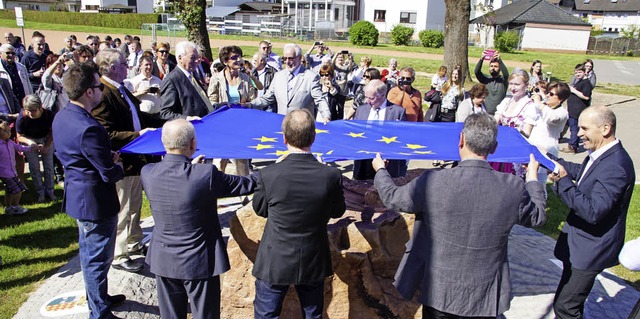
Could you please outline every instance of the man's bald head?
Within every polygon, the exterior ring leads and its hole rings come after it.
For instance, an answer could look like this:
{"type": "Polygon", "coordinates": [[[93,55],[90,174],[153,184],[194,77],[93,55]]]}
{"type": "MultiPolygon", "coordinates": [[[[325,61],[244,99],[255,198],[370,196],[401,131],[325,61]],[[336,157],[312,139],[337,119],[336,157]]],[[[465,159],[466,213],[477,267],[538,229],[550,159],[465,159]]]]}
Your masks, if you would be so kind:
{"type": "Polygon", "coordinates": [[[307,109],[300,109],[292,111],[286,115],[282,123],[282,128],[286,142],[289,145],[301,149],[311,147],[315,139],[315,123],[313,115],[307,109]]]}
{"type": "Polygon", "coordinates": [[[161,139],[164,147],[167,152],[184,151],[189,150],[195,138],[195,130],[193,125],[189,121],[182,119],[174,119],[176,120],[169,121],[164,124],[162,130],[162,135],[161,139]]]}
{"type": "Polygon", "coordinates": [[[617,123],[616,117],[614,113],[610,108],[603,106],[592,106],[587,108],[582,112],[581,116],[590,117],[593,122],[599,127],[600,127],[606,124],[611,127],[611,133],[615,136],[616,126],[616,121],[617,123]]]}

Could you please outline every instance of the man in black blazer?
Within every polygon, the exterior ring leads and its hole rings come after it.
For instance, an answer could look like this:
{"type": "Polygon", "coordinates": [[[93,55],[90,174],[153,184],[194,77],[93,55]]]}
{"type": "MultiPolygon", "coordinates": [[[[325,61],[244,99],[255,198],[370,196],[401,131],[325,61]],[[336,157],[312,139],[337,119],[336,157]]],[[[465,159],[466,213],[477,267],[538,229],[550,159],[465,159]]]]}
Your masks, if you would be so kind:
{"type": "Polygon", "coordinates": [[[509,309],[511,297],[512,299],[507,249],[510,231],[515,224],[531,227],[544,225],[546,218],[543,186],[537,179],[538,164],[531,154],[525,181],[519,177],[494,171],[487,161],[487,156],[495,151],[497,144],[497,124],[493,117],[485,114],[472,114],[465,121],[458,145],[461,161],[456,168],[441,170],[430,170],[403,186],[396,186],[384,167],[385,163],[379,155],[372,161],[376,173],[374,183],[385,206],[398,211],[417,214],[412,237],[397,272],[394,284],[403,297],[412,301],[417,288],[420,292],[418,300],[423,306],[423,318],[495,318],[509,309]],[[487,184],[499,191],[486,192],[487,184]]]}
{"type": "Polygon", "coordinates": [[[189,299],[191,303],[191,311],[193,318],[220,318],[220,282],[219,275],[230,269],[224,238],[223,239],[217,214],[217,198],[250,194],[256,186],[255,176],[243,177],[223,174],[213,165],[199,163],[204,159],[202,155],[190,160],[196,150],[195,130],[192,124],[182,118],[165,123],[162,130],[162,141],[167,153],[161,162],[144,166],[141,173],[142,183],[149,200],[155,224],[146,259],[156,277],[158,293],[158,301],[161,318],[186,318],[189,299]]]}
{"type": "Polygon", "coordinates": [[[199,57],[197,47],[194,42],[182,41],[177,44],[175,50],[178,61],[177,67],[164,77],[161,86],[160,91],[162,103],[160,114],[163,119],[168,120],[179,118],[191,120],[203,117],[213,110],[212,105],[203,89],[198,83],[194,75],[199,62],[199,57]]]}
{"type": "Polygon", "coordinates": [[[253,200],[253,207],[257,215],[268,218],[258,250],[252,274],[256,277],[256,294],[254,302],[254,318],[275,318],[280,314],[282,303],[290,285],[295,285],[306,318],[322,318],[323,306],[324,282],[326,277],[333,273],[326,226],[330,218],[338,218],[345,212],[345,205],[340,171],[324,165],[316,160],[309,150],[315,138],[315,119],[307,109],[292,110],[285,118],[282,125],[285,143],[288,149],[288,155],[280,161],[261,170],[258,185],[253,200]]]}
{"type": "Polygon", "coordinates": [[[632,160],[615,135],[616,127],[616,117],[608,107],[592,107],[585,109],[580,115],[578,122],[579,129],[578,136],[589,153],[581,165],[558,159],[558,174],[548,176],[556,183],[554,190],[570,210],[555,248],[555,256],[563,262],[563,273],[554,300],[554,310],[557,318],[583,318],[584,304],[598,274],[605,269],[618,264],[618,256],[624,243],[627,213],[635,182],[635,173],[632,160]]]}
{"type": "MultiPolygon", "coordinates": [[[[372,80],[364,87],[365,103],[358,108],[353,120],[388,121],[406,121],[406,110],[401,106],[390,103],[387,99],[387,87],[385,83],[380,80],[372,80]]],[[[353,170],[353,179],[362,180],[373,179],[376,172],[372,169],[371,160],[355,160],[353,170]]],[[[407,163],[405,160],[390,160],[386,169],[392,177],[399,177],[406,175],[407,163]]]]}

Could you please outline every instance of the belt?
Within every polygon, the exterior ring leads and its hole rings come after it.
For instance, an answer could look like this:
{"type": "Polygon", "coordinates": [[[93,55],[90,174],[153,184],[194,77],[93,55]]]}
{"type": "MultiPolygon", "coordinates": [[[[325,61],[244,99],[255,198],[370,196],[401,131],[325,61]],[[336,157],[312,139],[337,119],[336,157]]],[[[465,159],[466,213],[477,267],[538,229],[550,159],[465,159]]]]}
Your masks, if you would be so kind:
{"type": "Polygon", "coordinates": [[[451,109],[441,108],[441,113],[455,113],[456,109],[451,109]]]}

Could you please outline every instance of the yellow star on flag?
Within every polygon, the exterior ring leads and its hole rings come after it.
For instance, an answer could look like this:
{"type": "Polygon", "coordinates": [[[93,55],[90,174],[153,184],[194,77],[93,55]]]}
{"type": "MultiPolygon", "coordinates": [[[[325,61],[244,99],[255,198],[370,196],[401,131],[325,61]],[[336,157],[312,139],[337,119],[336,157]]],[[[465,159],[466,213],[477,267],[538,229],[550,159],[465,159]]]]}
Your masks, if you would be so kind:
{"type": "Polygon", "coordinates": [[[404,148],[408,148],[414,150],[419,149],[426,148],[426,146],[424,146],[417,144],[406,144],[406,147],[404,148]]]}
{"type": "Polygon", "coordinates": [[[360,133],[355,133],[351,132],[347,134],[344,134],[352,137],[355,138],[367,138],[363,135],[365,134],[364,132],[360,133]]]}
{"type": "Polygon", "coordinates": [[[331,155],[334,151],[335,150],[331,150],[326,153],[327,155],[331,155]]]}
{"type": "Polygon", "coordinates": [[[362,150],[357,152],[358,153],[373,154],[377,153],[378,152],[366,151],[362,150]]]}
{"type": "Polygon", "coordinates": [[[253,140],[257,140],[261,142],[261,143],[270,142],[277,142],[277,138],[271,138],[263,136],[260,138],[253,138],[253,140]]]}
{"type": "Polygon", "coordinates": [[[271,145],[267,145],[259,144],[255,146],[247,146],[250,148],[255,148],[256,150],[269,149],[273,148],[275,146],[271,145]]]}
{"type": "Polygon", "coordinates": [[[430,154],[435,154],[431,151],[414,151],[414,153],[423,155],[430,154]]]}
{"type": "Polygon", "coordinates": [[[328,130],[324,130],[318,129],[316,127],[316,134],[325,133],[329,133],[329,132],[328,130]]]}
{"type": "Polygon", "coordinates": [[[392,137],[388,137],[382,136],[382,139],[376,141],[385,142],[387,144],[389,144],[393,142],[398,143],[400,142],[396,140],[397,138],[397,136],[392,137]]]}

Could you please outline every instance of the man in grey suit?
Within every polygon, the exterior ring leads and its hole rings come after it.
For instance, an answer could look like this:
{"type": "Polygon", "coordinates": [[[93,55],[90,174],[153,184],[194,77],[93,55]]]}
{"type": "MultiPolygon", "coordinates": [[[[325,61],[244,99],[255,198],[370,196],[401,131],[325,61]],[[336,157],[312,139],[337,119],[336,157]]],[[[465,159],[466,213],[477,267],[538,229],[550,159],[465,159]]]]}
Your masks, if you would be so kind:
{"type": "Polygon", "coordinates": [[[319,79],[319,75],[311,70],[307,69],[301,65],[302,51],[298,45],[290,43],[285,45],[283,57],[282,57],[284,69],[276,73],[269,88],[262,96],[247,104],[247,106],[258,109],[264,109],[270,105],[277,104],[277,112],[280,114],[286,114],[295,109],[307,109],[315,116],[319,112],[325,123],[329,121],[331,116],[325,93],[323,93],[319,79]]]}
{"type": "Polygon", "coordinates": [[[193,125],[184,119],[177,119],[164,124],[162,131],[162,142],[167,153],[161,162],[147,165],[142,168],[141,175],[142,183],[149,200],[155,224],[151,241],[146,258],[151,270],[156,276],[160,317],[165,318],[186,318],[189,299],[191,304],[191,311],[193,319],[212,318],[219,318],[220,306],[220,282],[219,275],[230,269],[224,238],[223,240],[217,213],[217,198],[221,197],[245,195],[253,192],[256,185],[255,177],[243,177],[227,175],[217,170],[215,166],[201,163],[203,155],[190,159],[196,151],[195,131],[193,125]]]}
{"type": "MultiPolygon", "coordinates": [[[[396,105],[387,101],[387,85],[380,80],[372,80],[364,87],[365,103],[358,108],[353,120],[386,121],[406,121],[406,111],[402,106],[396,105]]],[[[354,160],[353,178],[357,180],[362,180],[373,179],[375,175],[371,165],[371,160],[354,160]]],[[[392,177],[399,177],[405,175],[407,162],[404,160],[390,160],[386,169],[392,177]]]]}
{"type": "Polygon", "coordinates": [[[537,179],[537,170],[539,166],[531,154],[525,181],[516,176],[495,171],[486,161],[488,155],[494,152],[497,146],[497,122],[486,114],[472,114],[465,121],[458,145],[461,161],[457,167],[443,170],[430,170],[404,186],[396,186],[384,167],[384,162],[378,155],[372,164],[376,172],[374,183],[385,206],[400,211],[417,214],[411,243],[407,245],[405,255],[397,272],[394,284],[405,298],[412,299],[416,289],[420,290],[419,302],[423,305],[423,318],[457,318],[478,317],[495,318],[509,309],[511,296],[507,250],[509,234],[515,223],[528,227],[543,225],[546,220],[543,186],[537,179]],[[488,184],[495,191],[487,191],[488,184]]]}

